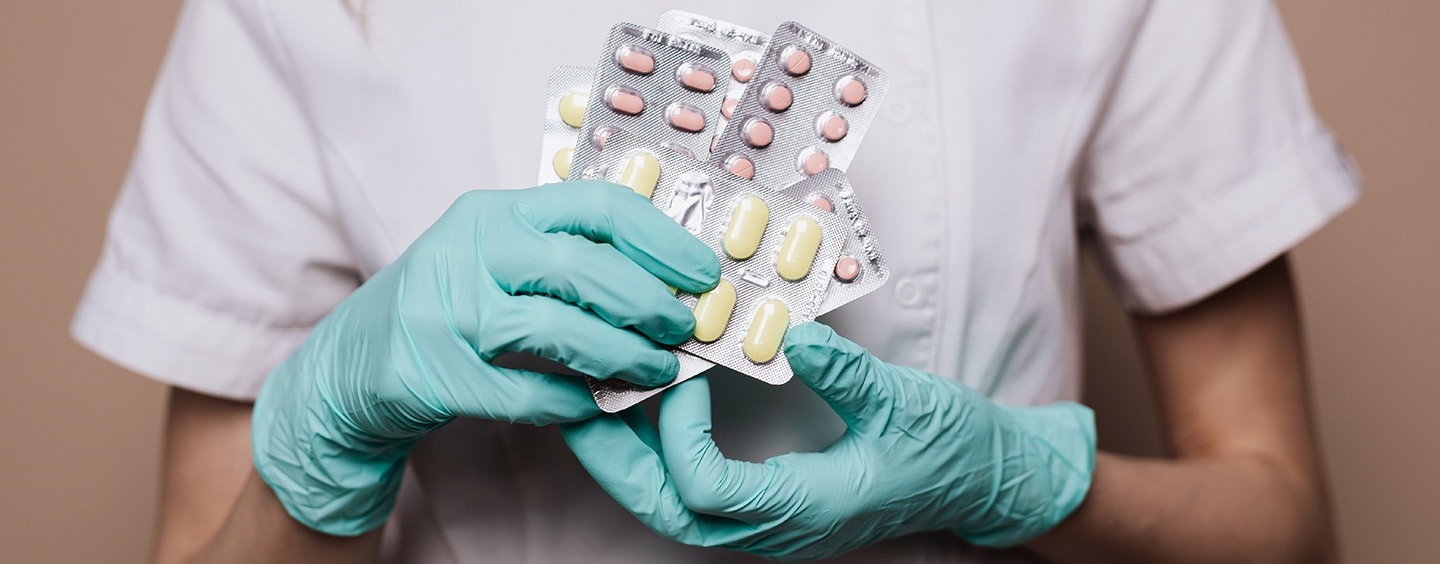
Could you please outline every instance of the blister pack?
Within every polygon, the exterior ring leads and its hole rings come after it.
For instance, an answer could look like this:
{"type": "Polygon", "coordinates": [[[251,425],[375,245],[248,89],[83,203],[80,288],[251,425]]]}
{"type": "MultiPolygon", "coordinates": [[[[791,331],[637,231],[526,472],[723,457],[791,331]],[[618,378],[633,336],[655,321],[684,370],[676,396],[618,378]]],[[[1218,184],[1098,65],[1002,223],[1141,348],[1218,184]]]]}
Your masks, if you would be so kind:
{"type": "Polygon", "coordinates": [[[710,162],[757,183],[779,189],[830,168],[847,169],[888,88],[888,74],[847,49],[797,23],[785,22],[773,33],[754,75],[710,156],[710,162]]]}
{"type": "Polygon", "coordinates": [[[820,314],[826,313],[877,289],[889,279],[889,269],[872,228],[846,175],[840,169],[828,169],[781,190],[781,192],[838,216],[849,228],[839,257],[832,272],[828,289],[819,310],[820,314]]]}
{"type": "Polygon", "coordinates": [[[562,66],[552,72],[548,81],[546,106],[538,184],[560,182],[567,179],[575,147],[588,105],[593,69],[581,67],[562,66]]]}
{"type": "Polygon", "coordinates": [[[792,325],[813,320],[819,313],[850,229],[839,216],[790,196],[740,179],[681,153],[625,133],[615,133],[595,161],[596,177],[622,184],[651,199],[654,204],[714,250],[721,263],[721,283],[715,290],[699,296],[682,292],[676,295],[696,312],[696,335],[679,349],[771,384],[782,384],[792,376],[780,347],[785,333],[792,325]]]}
{"type": "Polygon", "coordinates": [[[612,28],[593,74],[589,100],[572,159],[572,170],[586,170],[614,132],[625,131],[638,138],[666,145],[674,150],[703,160],[719,130],[719,111],[725,92],[724,73],[731,67],[729,57],[718,49],[663,32],[622,22],[612,28]]]}
{"type": "Polygon", "coordinates": [[[724,100],[721,107],[721,124],[717,131],[722,131],[726,120],[731,117],[747,84],[754,77],[769,38],[762,32],[727,22],[679,10],[670,10],[661,15],[656,26],[659,30],[717,48],[725,52],[732,61],[724,100]]]}

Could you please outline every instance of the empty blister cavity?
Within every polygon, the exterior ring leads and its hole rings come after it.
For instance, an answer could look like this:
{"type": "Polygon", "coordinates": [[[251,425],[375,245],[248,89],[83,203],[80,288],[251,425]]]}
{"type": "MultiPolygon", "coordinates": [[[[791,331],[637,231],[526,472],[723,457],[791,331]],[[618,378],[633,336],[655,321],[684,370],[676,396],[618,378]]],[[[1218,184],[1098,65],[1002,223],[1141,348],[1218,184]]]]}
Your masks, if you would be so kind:
{"type": "Polygon", "coordinates": [[[714,71],[695,63],[685,63],[678,67],[676,73],[676,79],[686,88],[697,92],[708,93],[715,89],[717,81],[714,71]]]}
{"type": "Polygon", "coordinates": [[[605,102],[610,109],[626,115],[638,115],[645,109],[645,101],[639,92],[629,87],[621,85],[612,85],[605,91],[605,102]]]}
{"type": "Polygon", "coordinates": [[[844,138],[848,132],[848,122],[843,116],[835,112],[822,112],[815,120],[814,127],[816,135],[822,139],[829,142],[837,142],[844,138]]]}
{"type": "Polygon", "coordinates": [[[735,260],[742,261],[750,258],[755,254],[769,219],[769,209],[764,200],[756,196],[745,196],[738,201],[733,209],[722,240],[722,245],[726,255],[735,260]]]}
{"type": "Polygon", "coordinates": [[[605,146],[610,136],[621,130],[617,127],[613,126],[602,126],[596,128],[592,133],[590,137],[591,146],[598,150],[602,150],[605,146]]]}
{"type": "Polygon", "coordinates": [[[654,155],[644,152],[639,152],[631,155],[627,160],[618,179],[618,183],[628,187],[637,193],[647,198],[651,197],[657,184],[660,173],[660,164],[654,155]]]}
{"type": "Polygon", "coordinates": [[[614,56],[615,63],[627,71],[641,75],[650,74],[655,69],[655,59],[653,54],[647,49],[631,44],[625,44],[616,49],[614,56]]]}
{"type": "Polygon", "coordinates": [[[789,311],[783,302],[776,300],[766,300],[760,304],[755,313],[742,343],[743,354],[750,360],[758,364],[766,363],[775,358],[789,325],[789,311]]]}
{"type": "Polygon", "coordinates": [[[671,126],[682,131],[693,133],[701,131],[705,128],[706,121],[703,111],[692,105],[680,102],[676,102],[669,105],[666,109],[666,119],[671,126]]]}
{"type": "Polygon", "coordinates": [[[722,278],[716,288],[700,296],[693,311],[696,322],[694,334],[695,339],[703,343],[710,343],[719,339],[724,333],[736,303],[737,295],[734,286],[722,278]]]}
{"type": "Polygon", "coordinates": [[[666,209],[666,214],[681,225],[688,231],[698,236],[703,228],[707,211],[712,205],[714,198],[714,187],[709,175],[699,171],[687,171],[676,178],[670,199],[666,209]]]}
{"type": "Polygon", "coordinates": [[[812,218],[802,217],[793,221],[787,229],[776,258],[776,270],[782,279],[792,282],[803,280],[810,270],[822,240],[821,228],[812,218]]]}

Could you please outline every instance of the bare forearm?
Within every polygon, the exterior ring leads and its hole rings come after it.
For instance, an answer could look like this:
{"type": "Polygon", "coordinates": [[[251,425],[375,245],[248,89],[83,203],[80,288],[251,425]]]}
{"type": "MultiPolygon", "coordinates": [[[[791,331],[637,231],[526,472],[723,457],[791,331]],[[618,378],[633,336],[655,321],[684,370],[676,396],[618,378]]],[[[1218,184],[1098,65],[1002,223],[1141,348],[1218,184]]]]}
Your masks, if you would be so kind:
{"type": "Polygon", "coordinates": [[[1028,547],[1055,563],[1114,562],[1327,562],[1330,548],[1328,523],[1321,496],[1296,483],[1261,455],[1233,454],[1179,461],[1137,459],[1100,453],[1091,490],[1086,502],[1066,521],[1028,547]]]}
{"type": "Polygon", "coordinates": [[[380,537],[378,530],[353,538],[335,537],[313,531],[291,518],[269,488],[253,470],[235,506],[216,537],[191,561],[198,564],[253,562],[282,563],[288,562],[319,563],[329,562],[342,563],[372,562],[376,559],[380,537]]]}

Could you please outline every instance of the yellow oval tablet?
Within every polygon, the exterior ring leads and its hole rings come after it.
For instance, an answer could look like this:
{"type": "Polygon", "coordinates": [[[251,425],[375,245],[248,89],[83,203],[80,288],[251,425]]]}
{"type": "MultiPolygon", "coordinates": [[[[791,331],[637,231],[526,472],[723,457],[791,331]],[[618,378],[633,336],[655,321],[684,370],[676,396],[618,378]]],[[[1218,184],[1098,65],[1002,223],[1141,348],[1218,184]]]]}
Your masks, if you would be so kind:
{"type": "Polygon", "coordinates": [[[552,161],[553,170],[562,181],[568,179],[568,173],[573,159],[574,147],[566,147],[558,150],[552,161]]]}
{"type": "Polygon", "coordinates": [[[733,210],[722,241],[722,247],[729,257],[736,260],[744,260],[750,258],[757,249],[768,221],[768,206],[761,198],[754,196],[746,196],[739,201],[733,210]]]}
{"type": "Polygon", "coordinates": [[[563,122],[569,126],[574,128],[578,128],[582,125],[588,103],[589,92],[584,92],[572,91],[563,95],[558,104],[558,112],[563,122]]]}
{"type": "Polygon", "coordinates": [[[657,159],[649,153],[637,153],[629,158],[619,178],[618,183],[629,187],[637,193],[647,198],[651,197],[658,181],[660,173],[660,166],[657,159]]]}
{"type": "Polygon", "coordinates": [[[793,282],[803,279],[808,273],[821,241],[821,227],[812,219],[804,217],[795,220],[789,227],[780,246],[776,264],[777,273],[785,280],[793,282]]]}
{"type": "Polygon", "coordinates": [[[716,288],[700,296],[694,311],[696,322],[694,336],[698,341],[708,343],[719,339],[725,330],[737,299],[736,289],[727,281],[722,278],[716,288]]]}
{"type": "Polygon", "coordinates": [[[744,355],[754,363],[764,363],[773,359],[780,347],[789,322],[788,308],[779,300],[768,300],[761,303],[754,316],[742,344],[744,355]]]}

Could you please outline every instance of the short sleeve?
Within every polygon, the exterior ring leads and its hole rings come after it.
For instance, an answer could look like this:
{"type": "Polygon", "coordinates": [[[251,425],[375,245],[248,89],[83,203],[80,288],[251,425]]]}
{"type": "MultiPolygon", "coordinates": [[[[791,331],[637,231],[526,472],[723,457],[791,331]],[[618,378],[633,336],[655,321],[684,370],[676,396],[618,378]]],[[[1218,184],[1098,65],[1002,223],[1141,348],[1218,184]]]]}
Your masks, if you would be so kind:
{"type": "Polygon", "coordinates": [[[316,141],[260,3],[240,0],[191,0],[184,8],[146,111],[135,157],[110,217],[103,251],[72,321],[71,333],[83,345],[115,363],[165,383],[227,398],[254,399],[268,371],[300,345],[312,326],[358,285],[358,278],[322,168],[316,141]]]}
{"type": "Polygon", "coordinates": [[[1353,164],[1311,109],[1302,72],[1274,6],[1259,0],[1153,1],[1138,28],[1080,167],[1079,206],[1084,224],[1095,232],[1101,258],[1124,301],[1131,310],[1158,313],[1186,306],[1222,289],[1291,248],[1351,204],[1360,194],[1360,181],[1353,164]]]}

